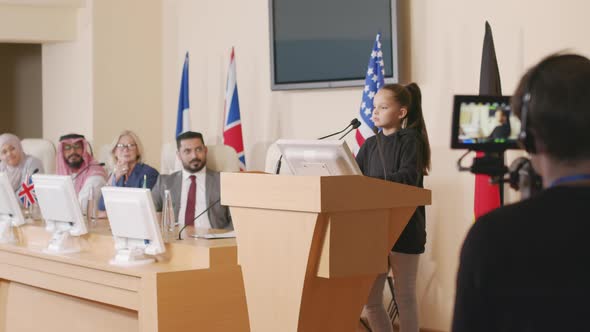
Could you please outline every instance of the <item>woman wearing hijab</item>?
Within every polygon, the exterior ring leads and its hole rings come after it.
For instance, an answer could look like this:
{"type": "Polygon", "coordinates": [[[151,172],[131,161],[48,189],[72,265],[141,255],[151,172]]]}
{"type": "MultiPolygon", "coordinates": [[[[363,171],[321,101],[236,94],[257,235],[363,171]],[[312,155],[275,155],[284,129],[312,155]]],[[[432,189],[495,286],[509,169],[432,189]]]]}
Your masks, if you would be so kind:
{"type": "Polygon", "coordinates": [[[7,174],[15,193],[26,179],[26,177],[30,175],[36,170],[40,173],[44,173],[44,169],[41,161],[33,156],[24,153],[20,140],[17,136],[9,133],[0,135],[0,172],[4,172],[7,174]]]}

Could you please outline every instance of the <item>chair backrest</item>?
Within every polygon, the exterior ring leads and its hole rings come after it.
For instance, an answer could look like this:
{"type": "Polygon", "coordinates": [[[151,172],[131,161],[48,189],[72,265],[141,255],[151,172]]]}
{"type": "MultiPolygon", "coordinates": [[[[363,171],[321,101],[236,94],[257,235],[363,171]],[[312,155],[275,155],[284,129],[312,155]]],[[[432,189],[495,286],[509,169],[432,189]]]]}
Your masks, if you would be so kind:
{"type": "MultiPolygon", "coordinates": [[[[236,172],[240,170],[238,156],[233,148],[225,145],[208,145],[207,162],[207,168],[219,172],[225,171],[226,172],[236,172]]],[[[175,142],[163,144],[161,156],[161,167],[160,174],[169,174],[181,169],[181,163],[178,159],[176,154],[177,148],[175,142]]]]}
{"type": "Polygon", "coordinates": [[[161,156],[161,161],[160,174],[170,174],[178,170],[182,167],[180,162],[177,158],[176,152],[177,150],[175,141],[171,143],[164,143],[162,147],[161,156]]]}
{"type": "Polygon", "coordinates": [[[45,173],[50,174],[54,174],[56,170],[56,149],[52,142],[48,140],[42,139],[38,139],[28,138],[21,141],[24,152],[37,158],[41,161],[45,170],[45,173]]]}
{"type": "Polygon", "coordinates": [[[208,147],[207,162],[207,168],[220,172],[236,172],[240,171],[240,165],[238,155],[233,147],[225,145],[212,145],[208,147]]]}
{"type": "Polygon", "coordinates": [[[94,153],[95,158],[97,161],[105,163],[105,169],[107,170],[107,174],[109,174],[113,171],[114,165],[112,164],[111,155],[111,145],[109,144],[104,144],[99,147],[94,153]]]}
{"type": "MultiPolygon", "coordinates": [[[[275,142],[271,144],[267,150],[265,162],[265,172],[275,174],[278,160],[281,156],[281,152],[275,142]]],[[[286,164],[284,160],[282,160],[282,165],[279,174],[283,174],[292,175],[290,168],[286,164]]]]}

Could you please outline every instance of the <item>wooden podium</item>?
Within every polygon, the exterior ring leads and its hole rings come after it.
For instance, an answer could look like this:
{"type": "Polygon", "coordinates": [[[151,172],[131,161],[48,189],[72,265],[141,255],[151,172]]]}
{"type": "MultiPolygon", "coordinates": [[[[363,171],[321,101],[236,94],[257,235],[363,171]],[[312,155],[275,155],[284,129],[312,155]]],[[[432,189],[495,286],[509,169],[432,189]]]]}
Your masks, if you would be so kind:
{"type": "Polygon", "coordinates": [[[334,331],[354,331],[371,287],[377,275],[387,271],[387,255],[418,206],[431,204],[431,194],[429,190],[361,176],[280,176],[265,174],[237,173],[221,173],[221,204],[230,206],[238,243],[238,261],[242,268],[251,332],[334,331]]]}
{"type": "Polygon", "coordinates": [[[84,250],[79,253],[64,255],[51,255],[41,252],[51,237],[40,225],[25,225],[15,230],[20,243],[16,245],[0,245],[0,332],[39,331],[122,331],[162,332],[167,331],[249,331],[244,289],[241,271],[237,263],[237,249],[234,239],[208,241],[189,238],[167,244],[167,254],[158,257],[159,262],[149,265],[134,267],[117,267],[108,263],[115,253],[112,237],[108,229],[96,229],[83,237],[84,250]]]}

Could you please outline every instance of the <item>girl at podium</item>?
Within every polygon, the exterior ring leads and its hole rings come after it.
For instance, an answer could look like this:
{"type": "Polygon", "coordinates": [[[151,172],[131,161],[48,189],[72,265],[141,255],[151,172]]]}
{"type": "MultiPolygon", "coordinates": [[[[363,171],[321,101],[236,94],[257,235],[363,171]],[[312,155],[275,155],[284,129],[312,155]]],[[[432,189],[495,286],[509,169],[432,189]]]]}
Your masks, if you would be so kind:
{"type": "MultiPolygon", "coordinates": [[[[421,91],[417,84],[413,83],[406,86],[399,84],[387,84],[378,91],[373,100],[374,108],[371,118],[375,125],[376,135],[367,139],[358,152],[356,159],[359,166],[364,175],[423,188],[423,176],[428,174],[430,167],[430,147],[421,105],[421,91]]],[[[419,331],[416,291],[416,282],[419,257],[425,250],[426,235],[425,224],[425,209],[422,205],[415,212],[392,249],[388,259],[392,269],[394,280],[394,293],[399,312],[401,332],[415,332],[419,331]]],[[[364,312],[374,332],[392,331],[392,325],[383,305],[383,291],[387,274],[381,274],[376,280],[370,293],[364,312]]]]}

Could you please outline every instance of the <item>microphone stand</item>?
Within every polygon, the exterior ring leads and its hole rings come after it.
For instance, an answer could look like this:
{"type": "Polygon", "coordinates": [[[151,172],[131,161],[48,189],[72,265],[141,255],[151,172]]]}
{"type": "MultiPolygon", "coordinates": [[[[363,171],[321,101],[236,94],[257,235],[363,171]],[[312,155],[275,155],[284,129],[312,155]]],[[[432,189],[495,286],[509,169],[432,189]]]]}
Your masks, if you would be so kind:
{"type": "MultiPolygon", "coordinates": [[[[193,220],[193,226],[195,221],[201,216],[208,211],[216,204],[220,202],[220,198],[208,206],[205,210],[198,214],[193,220]]],[[[178,240],[183,240],[181,236],[182,233],[184,229],[185,229],[188,225],[185,220],[185,225],[183,226],[179,232],[178,240]]]]}
{"type": "Polygon", "coordinates": [[[282,159],[283,155],[281,154],[277,162],[275,173],[277,176],[280,172],[282,161],[282,159]]]}
{"type": "Polygon", "coordinates": [[[357,120],[353,125],[352,123],[352,128],[351,128],[344,134],[338,139],[341,140],[351,132],[359,127],[360,127],[361,124],[360,121],[357,120]]]}
{"type": "MultiPolygon", "coordinates": [[[[343,130],[318,138],[318,140],[322,140],[339,134],[342,133],[352,126],[353,127],[338,139],[340,140],[350,133],[353,130],[357,128],[361,125],[361,122],[356,118],[354,118],[343,130]]],[[[277,162],[275,170],[275,174],[278,175],[280,172],[281,167],[282,163],[282,157],[283,157],[282,153],[277,162]]]]}
{"type": "Polygon", "coordinates": [[[335,133],[330,134],[322,137],[318,138],[318,140],[322,140],[339,134],[347,130],[353,123],[351,123],[348,125],[342,130],[335,133]]]}
{"type": "Polygon", "coordinates": [[[345,136],[351,131],[354,129],[358,128],[361,124],[361,122],[356,118],[354,118],[344,129],[338,132],[328,135],[318,138],[318,140],[322,140],[339,134],[345,131],[351,126],[352,126],[352,129],[351,129],[340,138],[340,139],[345,136]]]}

